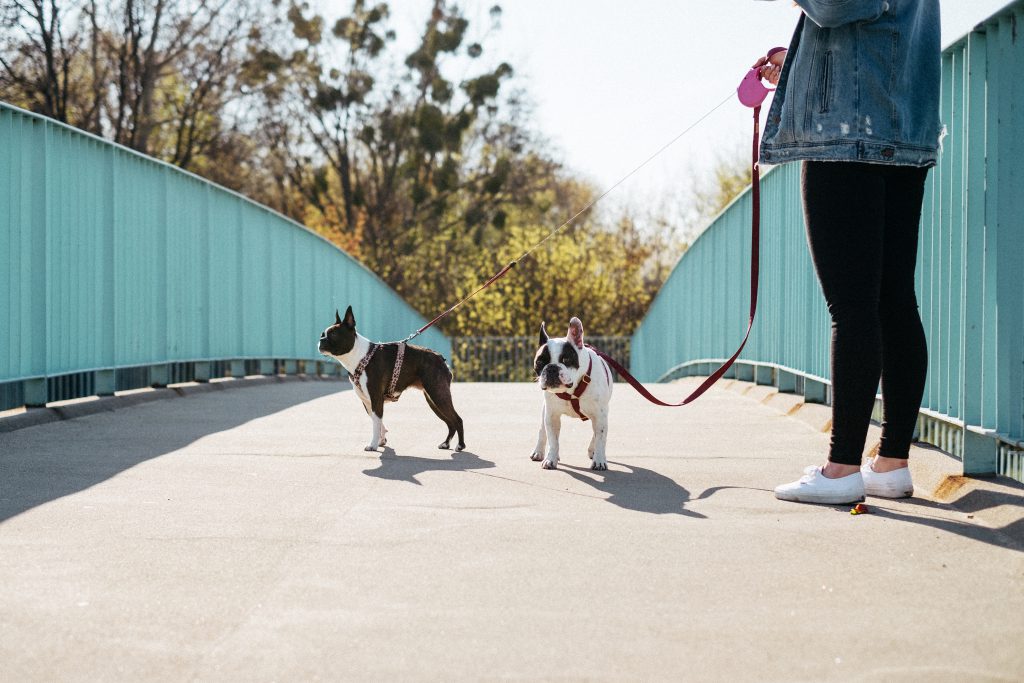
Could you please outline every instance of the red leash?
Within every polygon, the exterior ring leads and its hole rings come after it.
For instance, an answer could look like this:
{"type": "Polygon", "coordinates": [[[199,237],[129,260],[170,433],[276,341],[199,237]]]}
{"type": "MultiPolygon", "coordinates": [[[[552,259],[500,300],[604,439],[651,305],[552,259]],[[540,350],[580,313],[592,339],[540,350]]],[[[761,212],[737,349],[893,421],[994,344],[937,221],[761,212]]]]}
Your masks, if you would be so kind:
{"type": "Polygon", "coordinates": [[[754,322],[757,304],[759,272],[760,195],[760,180],[758,164],[758,156],[760,135],[759,128],[760,105],[754,107],[754,129],[752,149],[752,209],[750,291],[750,303],[748,327],[739,348],[726,362],[707,378],[688,396],[679,403],[667,403],[655,397],[617,361],[603,352],[591,346],[590,347],[639,393],[649,401],[660,406],[675,407],[686,405],[697,399],[722,377],[738,358],[748,339],[754,322]]]}

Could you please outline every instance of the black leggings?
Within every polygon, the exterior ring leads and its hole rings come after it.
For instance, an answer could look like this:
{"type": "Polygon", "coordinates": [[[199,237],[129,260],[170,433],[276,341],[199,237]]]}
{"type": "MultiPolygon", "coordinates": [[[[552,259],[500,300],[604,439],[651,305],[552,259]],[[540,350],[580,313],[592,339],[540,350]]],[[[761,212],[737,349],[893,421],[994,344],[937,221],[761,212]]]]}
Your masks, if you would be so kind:
{"type": "Polygon", "coordinates": [[[927,346],[917,304],[914,285],[920,219],[927,168],[858,163],[806,161],[802,170],[802,188],[808,244],[832,320],[831,367],[833,393],[832,410],[833,423],[829,461],[858,466],[862,455],[879,380],[882,384],[883,418],[880,456],[907,459],[921,401],[927,372],[927,346]]]}

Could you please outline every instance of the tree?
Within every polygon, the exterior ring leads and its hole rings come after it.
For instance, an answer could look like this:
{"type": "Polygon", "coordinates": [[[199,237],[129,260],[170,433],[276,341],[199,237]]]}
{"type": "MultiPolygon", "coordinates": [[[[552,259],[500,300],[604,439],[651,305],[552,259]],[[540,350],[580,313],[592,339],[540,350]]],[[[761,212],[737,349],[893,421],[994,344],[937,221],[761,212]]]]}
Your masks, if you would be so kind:
{"type": "Polygon", "coordinates": [[[204,154],[230,147],[231,130],[227,110],[242,94],[238,77],[249,38],[261,15],[254,0],[172,2],[168,0],[123,0],[102,6],[93,0],[78,4],[53,0],[6,0],[1,6],[7,28],[0,33],[0,96],[31,110],[105,136],[124,145],[188,169],[202,170],[204,154]]]}
{"type": "Polygon", "coordinates": [[[0,90],[15,103],[33,111],[63,122],[75,123],[69,119],[69,108],[74,105],[80,85],[72,71],[74,62],[79,53],[82,37],[74,21],[68,22],[64,7],[56,0],[4,0],[0,5],[1,26],[0,35],[0,90]]]}
{"type": "Polygon", "coordinates": [[[691,175],[691,185],[688,195],[685,199],[685,215],[684,222],[691,238],[703,231],[717,215],[750,186],[752,180],[749,151],[743,151],[742,146],[736,146],[731,151],[717,153],[713,164],[707,175],[691,175]]]}

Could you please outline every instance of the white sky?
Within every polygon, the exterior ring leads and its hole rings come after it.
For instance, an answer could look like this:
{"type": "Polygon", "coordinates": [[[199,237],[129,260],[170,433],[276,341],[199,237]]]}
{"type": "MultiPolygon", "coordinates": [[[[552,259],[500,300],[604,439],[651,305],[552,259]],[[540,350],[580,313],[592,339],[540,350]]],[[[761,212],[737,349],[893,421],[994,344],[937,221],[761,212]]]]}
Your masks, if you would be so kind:
{"type": "MultiPolygon", "coordinates": [[[[800,12],[789,1],[715,0],[461,0],[473,37],[490,25],[488,10],[494,3],[502,6],[501,31],[488,37],[482,59],[488,66],[507,60],[536,105],[536,127],[548,137],[561,160],[602,189],[609,188],[731,93],[752,62],[770,47],[787,44],[800,12]]],[[[690,178],[705,171],[719,152],[750,154],[751,113],[733,99],[609,196],[616,205],[656,202],[691,185],[690,178]]],[[[943,0],[943,45],[953,42],[1010,0],[943,0]]],[[[402,46],[420,32],[431,0],[391,0],[392,22],[402,46]]]]}

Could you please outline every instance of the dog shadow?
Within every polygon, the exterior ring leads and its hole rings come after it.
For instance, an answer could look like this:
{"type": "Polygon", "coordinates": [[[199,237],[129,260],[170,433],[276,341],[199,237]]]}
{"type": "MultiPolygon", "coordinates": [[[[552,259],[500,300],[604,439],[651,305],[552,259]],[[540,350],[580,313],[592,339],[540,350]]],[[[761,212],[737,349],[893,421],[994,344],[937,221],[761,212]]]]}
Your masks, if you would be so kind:
{"type": "Polygon", "coordinates": [[[494,468],[496,463],[483,459],[470,451],[450,452],[448,457],[428,458],[409,456],[398,456],[393,448],[385,447],[379,454],[380,463],[377,468],[362,471],[364,475],[391,481],[402,481],[418,485],[423,485],[416,476],[429,472],[463,472],[473,470],[494,468]]]}
{"type": "Polygon", "coordinates": [[[699,519],[707,519],[705,515],[685,508],[691,497],[689,491],[670,478],[651,470],[632,465],[609,461],[609,463],[629,469],[629,474],[608,470],[599,472],[582,467],[577,467],[560,463],[558,468],[576,480],[591,486],[596,490],[608,495],[607,501],[621,508],[651,514],[679,515],[699,519]]]}

